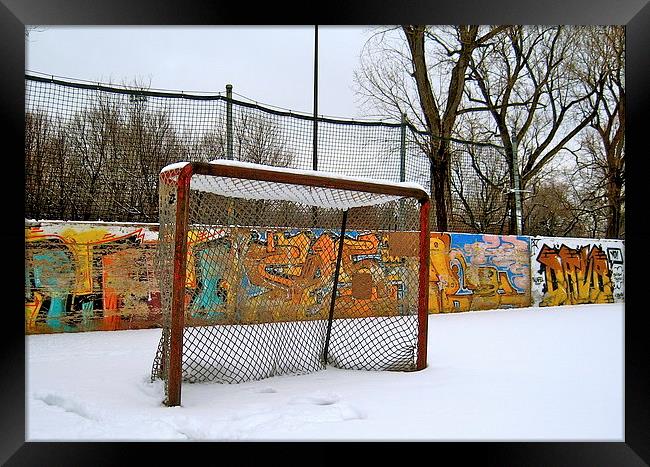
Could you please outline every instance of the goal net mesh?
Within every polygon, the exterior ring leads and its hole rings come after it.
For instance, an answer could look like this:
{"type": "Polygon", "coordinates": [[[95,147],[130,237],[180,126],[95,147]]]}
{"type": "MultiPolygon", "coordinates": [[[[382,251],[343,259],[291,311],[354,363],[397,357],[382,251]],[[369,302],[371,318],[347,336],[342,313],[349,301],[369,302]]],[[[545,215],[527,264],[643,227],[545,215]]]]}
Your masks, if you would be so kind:
{"type": "MultiPolygon", "coordinates": [[[[418,340],[419,202],[415,199],[345,190],[329,189],[263,181],[194,174],[191,179],[186,237],[187,247],[182,356],[182,380],[186,382],[207,382],[236,383],[283,374],[302,374],[322,369],[327,365],[349,369],[410,371],[415,369],[418,340]],[[338,252],[341,240],[343,245],[326,363],[323,358],[328,327],[338,252]],[[343,214],[348,209],[343,239],[341,235],[343,214]]],[[[177,180],[181,168],[161,172],[160,180],[160,225],[157,267],[163,316],[162,334],[152,369],[152,379],[168,379],[172,297],[178,195],[177,180]]]]}

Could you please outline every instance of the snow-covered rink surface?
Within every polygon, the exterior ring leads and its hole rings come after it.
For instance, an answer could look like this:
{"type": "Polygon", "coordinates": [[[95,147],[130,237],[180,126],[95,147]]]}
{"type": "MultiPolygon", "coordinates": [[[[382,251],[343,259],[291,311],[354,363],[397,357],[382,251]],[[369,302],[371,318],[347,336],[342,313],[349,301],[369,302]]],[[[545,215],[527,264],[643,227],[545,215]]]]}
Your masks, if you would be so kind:
{"type": "Polygon", "coordinates": [[[419,372],[380,372],[328,369],[305,375],[287,375],[238,384],[183,384],[181,407],[165,407],[162,382],[150,382],[151,367],[160,336],[159,329],[26,336],[26,441],[227,441],[325,440],[540,441],[624,441],[624,304],[603,304],[429,315],[428,368],[419,372]]]}

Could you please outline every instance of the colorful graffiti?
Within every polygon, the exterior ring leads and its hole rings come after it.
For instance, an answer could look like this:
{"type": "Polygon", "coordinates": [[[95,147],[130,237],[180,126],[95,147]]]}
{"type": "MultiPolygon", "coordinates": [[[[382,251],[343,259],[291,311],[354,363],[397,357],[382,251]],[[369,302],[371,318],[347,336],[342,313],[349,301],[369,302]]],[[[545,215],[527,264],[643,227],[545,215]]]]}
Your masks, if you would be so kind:
{"type": "MultiPolygon", "coordinates": [[[[160,326],[161,315],[159,286],[154,267],[158,236],[157,224],[66,223],[53,221],[26,226],[25,320],[27,333],[37,333],[135,329],[160,326]]],[[[432,233],[430,248],[429,313],[445,313],[502,308],[624,301],[624,241],[462,234],[432,233]]],[[[328,312],[339,234],[318,229],[287,231],[238,229],[227,234],[222,228],[190,232],[188,239],[187,302],[190,318],[209,320],[237,313],[240,322],[323,318],[328,312]]],[[[338,316],[376,316],[407,312],[404,307],[417,302],[417,234],[412,232],[381,234],[351,231],[345,234],[336,312],[338,316]]]]}
{"type": "MultiPolygon", "coordinates": [[[[101,224],[59,223],[52,222],[26,228],[26,333],[133,329],[159,326],[161,317],[158,284],[154,269],[157,235],[156,226],[121,226],[101,224]]],[[[236,305],[240,321],[292,319],[321,317],[327,309],[336,257],[335,242],[339,241],[335,233],[319,230],[282,232],[239,229],[226,236],[223,229],[191,231],[188,237],[188,307],[195,318],[213,318],[221,312],[233,311],[236,305]],[[257,315],[260,310],[274,313],[273,317],[257,315]],[[236,297],[243,292],[248,300],[236,297]]],[[[391,256],[388,239],[369,233],[347,232],[344,243],[336,313],[341,316],[364,316],[390,313],[399,309],[397,303],[411,287],[404,285],[408,270],[415,270],[415,263],[391,256]]],[[[404,241],[403,236],[391,242],[404,241]]]]}
{"type": "MultiPolygon", "coordinates": [[[[226,323],[243,323],[314,319],[323,319],[328,315],[339,237],[337,232],[316,229],[281,231],[236,229],[225,236],[223,232],[204,236],[204,243],[191,242],[188,254],[196,264],[192,280],[187,280],[189,317],[197,324],[211,320],[226,323]]],[[[339,317],[386,316],[399,313],[409,304],[415,308],[417,301],[417,261],[403,256],[392,256],[390,245],[398,243],[392,234],[384,235],[364,232],[348,231],[344,239],[335,313],[339,317]]],[[[418,234],[411,236],[417,248],[418,234]]],[[[403,241],[404,235],[397,239],[403,241]]]]}
{"type": "Polygon", "coordinates": [[[615,240],[607,240],[599,241],[580,239],[559,239],[536,237],[531,239],[531,267],[533,276],[532,293],[533,305],[541,306],[571,305],[576,304],[620,302],[624,300],[624,250],[623,241],[615,240]]]}
{"type": "Polygon", "coordinates": [[[26,333],[34,333],[129,329],[158,326],[160,315],[159,296],[153,274],[153,263],[158,234],[153,228],[112,226],[93,224],[73,224],[58,223],[26,227],[26,266],[25,291],[26,333]]]}
{"type": "Polygon", "coordinates": [[[527,237],[472,234],[463,234],[433,233],[431,239],[430,282],[431,280],[429,308],[430,313],[447,312],[458,312],[499,308],[508,308],[530,306],[530,295],[529,246],[527,237]]]}

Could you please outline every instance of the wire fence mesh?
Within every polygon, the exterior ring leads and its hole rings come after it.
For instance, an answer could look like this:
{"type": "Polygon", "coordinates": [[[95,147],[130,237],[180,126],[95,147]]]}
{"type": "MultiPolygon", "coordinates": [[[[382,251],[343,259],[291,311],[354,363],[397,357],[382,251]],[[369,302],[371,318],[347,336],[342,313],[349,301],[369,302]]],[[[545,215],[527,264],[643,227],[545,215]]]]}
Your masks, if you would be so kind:
{"type": "MultiPolygon", "coordinates": [[[[302,169],[314,169],[314,116],[274,109],[220,95],[195,95],[69,81],[26,75],[25,152],[25,173],[26,181],[25,218],[41,220],[94,220],[132,222],[158,222],[158,175],[163,166],[179,161],[207,161],[221,158],[302,169]]],[[[318,117],[317,122],[317,170],[351,176],[419,183],[430,192],[430,162],[417,141],[422,137],[409,124],[346,120],[318,117]]],[[[508,233],[508,164],[500,148],[453,141],[451,170],[453,215],[448,230],[457,232],[508,233]]],[[[435,207],[432,211],[432,230],[436,230],[435,207]]]]}

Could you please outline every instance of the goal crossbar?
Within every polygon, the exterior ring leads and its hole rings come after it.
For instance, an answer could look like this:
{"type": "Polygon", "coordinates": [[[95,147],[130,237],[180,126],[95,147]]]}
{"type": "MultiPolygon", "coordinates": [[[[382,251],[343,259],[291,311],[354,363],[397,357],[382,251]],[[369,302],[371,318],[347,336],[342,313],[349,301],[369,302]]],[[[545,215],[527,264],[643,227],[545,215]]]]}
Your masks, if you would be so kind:
{"type": "Polygon", "coordinates": [[[393,182],[382,180],[349,177],[331,173],[269,166],[258,164],[227,160],[217,160],[209,162],[182,162],[169,165],[162,169],[161,174],[184,168],[188,177],[194,175],[190,189],[244,199],[271,199],[295,201],[314,206],[323,206],[341,209],[377,205],[401,198],[414,198],[422,202],[428,201],[428,194],[419,184],[408,182],[393,182]],[[286,191],[267,190],[270,185],[285,185],[286,191]],[[210,184],[205,180],[208,176],[213,177],[210,184]],[[241,184],[243,179],[254,183],[241,184]]]}

